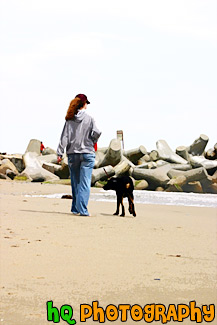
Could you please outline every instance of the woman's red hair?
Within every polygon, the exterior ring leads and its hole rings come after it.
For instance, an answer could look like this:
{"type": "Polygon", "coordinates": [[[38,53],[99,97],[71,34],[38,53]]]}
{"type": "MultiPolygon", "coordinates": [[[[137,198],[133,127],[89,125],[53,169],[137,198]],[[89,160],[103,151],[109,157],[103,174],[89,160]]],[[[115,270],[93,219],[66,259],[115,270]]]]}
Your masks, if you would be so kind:
{"type": "Polygon", "coordinates": [[[81,99],[76,97],[76,98],[73,99],[70,103],[65,119],[66,121],[71,120],[73,120],[75,114],[76,115],[78,111],[78,110],[82,108],[84,103],[83,103],[81,99]]]}

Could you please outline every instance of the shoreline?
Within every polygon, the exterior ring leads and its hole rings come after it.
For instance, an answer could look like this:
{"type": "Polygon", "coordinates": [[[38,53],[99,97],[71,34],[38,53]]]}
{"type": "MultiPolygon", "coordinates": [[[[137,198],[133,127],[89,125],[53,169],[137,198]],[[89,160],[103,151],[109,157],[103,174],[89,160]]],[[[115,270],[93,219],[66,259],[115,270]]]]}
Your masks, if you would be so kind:
{"type": "MultiPolygon", "coordinates": [[[[137,218],[131,217],[125,203],[126,217],[113,216],[116,204],[113,202],[89,201],[89,210],[92,217],[73,216],[70,212],[71,200],[50,199],[37,197],[25,197],[26,193],[33,195],[60,193],[65,192],[65,185],[30,183],[24,183],[0,180],[1,196],[1,293],[2,306],[0,314],[1,324],[32,325],[48,324],[46,317],[46,302],[52,300],[55,306],[60,308],[64,303],[73,306],[75,319],[79,325],[79,306],[84,303],[91,304],[94,300],[99,300],[99,306],[105,307],[109,304],[137,304],[143,306],[149,303],[163,303],[166,307],[170,304],[187,304],[194,299],[198,306],[217,303],[216,288],[217,265],[216,224],[216,208],[142,204],[136,203],[137,218]]],[[[91,317],[85,324],[93,324],[91,317]]],[[[131,317],[125,324],[133,324],[131,317]]],[[[121,325],[120,319],[113,324],[121,325]]],[[[188,318],[182,323],[189,324],[188,318]]],[[[99,189],[93,189],[92,192],[97,193],[99,189]]],[[[63,320],[59,324],[67,324],[63,320]]]]}
{"type": "MultiPolygon", "coordinates": [[[[179,206],[183,206],[206,207],[217,208],[217,195],[208,193],[197,193],[189,192],[191,193],[181,192],[165,192],[145,190],[134,190],[134,199],[136,204],[144,204],[179,206]]],[[[70,194],[71,196],[71,189],[70,184],[42,183],[38,183],[38,186],[40,194],[37,193],[37,191],[33,194],[26,192],[24,197],[35,197],[54,198],[61,199],[61,195],[70,194]],[[62,189],[62,191],[53,191],[54,188],[58,189],[62,189]],[[48,191],[49,186],[53,186],[52,190],[48,191]],[[45,190],[43,194],[42,188],[45,190]]],[[[105,191],[102,188],[92,187],[91,186],[90,201],[116,202],[116,196],[115,191],[111,190],[105,191]]],[[[13,181],[19,188],[21,185],[28,188],[27,184],[37,184],[35,183],[19,181],[13,181]]],[[[10,182],[12,181],[1,180],[2,184],[5,182],[10,182]]],[[[124,198],[124,204],[127,204],[127,200],[128,199],[124,198]]]]}

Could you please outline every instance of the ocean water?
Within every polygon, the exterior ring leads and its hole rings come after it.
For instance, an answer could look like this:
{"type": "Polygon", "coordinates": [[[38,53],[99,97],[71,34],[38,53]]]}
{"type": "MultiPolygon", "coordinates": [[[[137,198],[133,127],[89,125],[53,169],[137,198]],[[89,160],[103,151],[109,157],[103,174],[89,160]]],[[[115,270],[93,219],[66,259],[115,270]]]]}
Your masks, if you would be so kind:
{"type": "MultiPolygon", "coordinates": [[[[134,195],[135,203],[147,204],[166,205],[192,206],[203,207],[217,207],[217,194],[204,194],[190,193],[168,192],[160,192],[140,190],[135,190],[134,195]]],[[[114,191],[106,191],[102,190],[98,193],[92,193],[90,199],[98,201],[116,201],[116,196],[114,191]]],[[[124,201],[128,201],[125,198],[124,201]]]]}
{"type": "MultiPolygon", "coordinates": [[[[201,207],[217,207],[217,194],[204,194],[190,193],[168,192],[160,192],[140,190],[135,190],[134,195],[135,203],[147,204],[166,205],[190,206],[201,207]]],[[[110,191],[105,191],[102,189],[97,192],[92,192],[90,196],[90,200],[97,201],[105,201],[116,202],[116,195],[114,191],[108,190],[110,191]]],[[[35,197],[56,198],[61,198],[65,194],[71,194],[70,192],[68,193],[61,193],[46,195],[24,195],[27,197],[35,197]]],[[[124,201],[126,202],[127,200],[125,197],[124,201]]]]}

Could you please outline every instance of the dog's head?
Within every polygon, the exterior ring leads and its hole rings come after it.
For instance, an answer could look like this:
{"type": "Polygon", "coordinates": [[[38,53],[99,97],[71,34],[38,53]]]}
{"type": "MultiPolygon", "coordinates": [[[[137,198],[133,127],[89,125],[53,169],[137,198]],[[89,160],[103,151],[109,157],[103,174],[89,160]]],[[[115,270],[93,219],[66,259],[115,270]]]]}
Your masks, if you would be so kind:
{"type": "Polygon", "coordinates": [[[107,185],[106,183],[103,187],[104,190],[116,190],[117,186],[117,178],[113,177],[112,177],[108,180],[107,185]]]}

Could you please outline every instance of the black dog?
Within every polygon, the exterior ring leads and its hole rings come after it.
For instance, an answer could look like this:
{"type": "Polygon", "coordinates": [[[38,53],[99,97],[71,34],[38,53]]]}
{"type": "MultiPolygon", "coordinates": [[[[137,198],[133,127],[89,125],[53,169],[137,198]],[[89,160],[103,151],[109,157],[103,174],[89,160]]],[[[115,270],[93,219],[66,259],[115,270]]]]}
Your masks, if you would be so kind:
{"type": "Polygon", "coordinates": [[[107,183],[103,188],[105,190],[114,190],[116,191],[117,199],[117,209],[114,215],[119,215],[119,207],[121,203],[122,208],[122,212],[121,216],[125,216],[125,211],[123,203],[123,198],[127,196],[129,203],[129,211],[131,215],[132,213],[135,218],[136,216],[134,205],[134,198],[133,193],[134,187],[132,179],[128,176],[125,176],[121,177],[116,177],[118,178],[113,177],[109,179],[107,183]]]}

